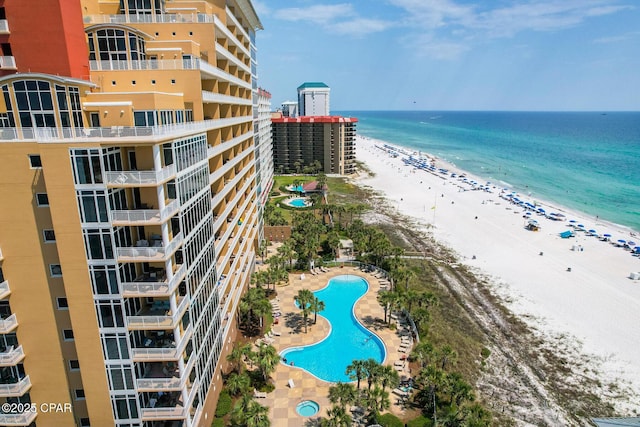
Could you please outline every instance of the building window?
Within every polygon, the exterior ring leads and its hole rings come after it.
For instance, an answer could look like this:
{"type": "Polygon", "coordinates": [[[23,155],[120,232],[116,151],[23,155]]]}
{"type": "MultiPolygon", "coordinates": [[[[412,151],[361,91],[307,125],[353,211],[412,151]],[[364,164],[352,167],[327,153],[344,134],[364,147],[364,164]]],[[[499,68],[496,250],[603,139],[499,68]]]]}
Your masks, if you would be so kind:
{"type": "Polygon", "coordinates": [[[51,277],[61,277],[62,275],[61,265],[59,264],[49,264],[50,273],[51,277]]]}
{"type": "Polygon", "coordinates": [[[80,369],[79,361],[77,360],[70,360],[69,363],[69,367],[71,371],[76,371],[80,369]]]}
{"type": "Polygon", "coordinates": [[[81,218],[82,222],[89,223],[101,223],[108,222],[108,218],[107,201],[105,191],[82,190],[77,192],[79,203],[81,218]]]}
{"type": "Polygon", "coordinates": [[[85,394],[84,389],[75,389],[74,392],[76,401],[77,400],[84,400],[85,398],[85,394]]]}
{"type": "Polygon", "coordinates": [[[54,106],[50,83],[45,81],[29,80],[15,81],[13,85],[17,103],[20,121],[23,128],[36,127],[55,127],[56,125],[54,106]]]}
{"type": "Polygon", "coordinates": [[[102,170],[100,156],[100,150],[96,149],[92,149],[88,150],[84,149],[77,149],[71,151],[72,162],[74,170],[75,180],[75,184],[100,184],[103,182],[102,175],[102,170]]]}
{"type": "Polygon", "coordinates": [[[41,207],[48,206],[49,206],[48,196],[47,193],[36,193],[36,195],[37,205],[41,207]]]}
{"type": "Polygon", "coordinates": [[[73,330],[69,329],[64,329],[63,332],[63,337],[65,341],[73,341],[74,339],[74,335],[73,330]]]}
{"type": "Polygon", "coordinates": [[[29,155],[30,167],[33,168],[42,168],[41,158],[40,155],[29,155]]]}
{"type": "Polygon", "coordinates": [[[83,427],[90,427],[90,419],[88,418],[81,418],[80,421],[80,426],[83,427]]]}
{"type": "Polygon", "coordinates": [[[63,310],[69,309],[68,308],[68,303],[67,298],[63,297],[59,297],[58,299],[57,297],[57,305],[58,309],[63,310]]]}
{"type": "Polygon", "coordinates": [[[53,229],[45,229],[44,231],[43,229],[44,241],[46,243],[52,243],[56,241],[55,237],[55,233],[53,229]]]}
{"type": "Polygon", "coordinates": [[[83,231],[88,259],[96,260],[107,259],[113,259],[113,248],[111,235],[108,229],[88,229],[83,231]]]}

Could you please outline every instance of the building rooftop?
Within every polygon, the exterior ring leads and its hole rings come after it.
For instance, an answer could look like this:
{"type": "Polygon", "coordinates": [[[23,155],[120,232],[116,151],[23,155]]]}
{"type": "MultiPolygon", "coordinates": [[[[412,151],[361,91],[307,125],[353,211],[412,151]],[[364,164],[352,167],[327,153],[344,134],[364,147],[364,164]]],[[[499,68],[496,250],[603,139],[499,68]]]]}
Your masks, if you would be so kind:
{"type": "Polygon", "coordinates": [[[358,119],[354,117],[330,116],[303,116],[301,117],[286,117],[272,118],[272,123],[354,123],[358,122],[358,119]]]}
{"type": "Polygon", "coordinates": [[[329,88],[329,86],[322,82],[305,82],[297,88],[298,90],[310,88],[329,88]]]}

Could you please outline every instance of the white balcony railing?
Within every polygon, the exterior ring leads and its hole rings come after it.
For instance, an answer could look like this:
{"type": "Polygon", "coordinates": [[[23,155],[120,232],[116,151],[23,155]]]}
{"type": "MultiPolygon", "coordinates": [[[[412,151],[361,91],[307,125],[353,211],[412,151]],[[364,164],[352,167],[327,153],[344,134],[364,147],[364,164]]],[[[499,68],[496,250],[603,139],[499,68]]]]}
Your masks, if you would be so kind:
{"type": "Polygon", "coordinates": [[[0,396],[5,397],[19,397],[24,395],[31,387],[30,379],[28,375],[15,383],[5,384],[0,384],[0,396]]]}
{"type": "Polygon", "coordinates": [[[10,295],[11,291],[9,287],[9,282],[6,280],[0,283],[0,299],[4,299],[8,297],[10,295]]]}
{"type": "Polygon", "coordinates": [[[169,361],[175,361],[179,359],[184,351],[192,335],[193,330],[191,325],[189,325],[178,342],[176,347],[160,348],[132,348],[132,357],[135,362],[169,361]]]}
{"type": "Polygon", "coordinates": [[[150,282],[145,281],[133,282],[126,282],[122,283],[123,295],[125,297],[168,297],[174,293],[177,287],[186,276],[186,264],[182,264],[176,271],[170,281],[150,282]]]}
{"type": "Polygon", "coordinates": [[[119,262],[140,262],[163,261],[167,260],[177,249],[183,242],[183,233],[178,233],[169,243],[167,246],[149,247],[121,247],[117,248],[117,256],[119,262]]]}
{"type": "Polygon", "coordinates": [[[0,414],[0,425],[9,427],[10,426],[22,426],[22,427],[31,425],[37,416],[37,411],[32,411],[19,414],[0,414]]]}
{"type": "Polygon", "coordinates": [[[8,22],[8,20],[4,19],[0,19],[0,34],[9,34],[10,32],[8,22]]]}
{"type": "Polygon", "coordinates": [[[10,366],[14,366],[22,360],[25,356],[22,346],[21,345],[16,348],[12,346],[8,348],[5,352],[0,353],[0,366],[5,367],[10,366]]]}
{"type": "Polygon", "coordinates": [[[167,329],[174,329],[180,321],[188,305],[188,298],[184,297],[174,313],[168,312],[164,315],[143,315],[127,316],[127,325],[130,330],[144,330],[167,329]]]}
{"type": "Polygon", "coordinates": [[[119,187],[134,186],[156,186],[170,180],[176,173],[176,168],[174,164],[167,166],[158,171],[111,171],[105,172],[105,178],[107,185],[119,187]]]}
{"type": "Polygon", "coordinates": [[[8,317],[4,319],[0,319],[0,334],[6,334],[10,332],[15,329],[18,325],[18,323],[17,318],[15,314],[13,314],[8,317]]]}
{"type": "Polygon", "coordinates": [[[165,206],[162,210],[146,209],[122,210],[115,210],[111,211],[111,220],[114,225],[147,225],[160,224],[166,222],[171,217],[175,215],[180,210],[180,204],[179,200],[174,200],[165,206]]]}
{"type": "Polygon", "coordinates": [[[180,13],[170,14],[140,15],[134,14],[100,15],[88,15],[84,17],[84,22],[88,24],[111,23],[118,23],[122,24],[135,23],[213,23],[216,15],[197,13],[188,14],[180,13]]]}
{"type": "Polygon", "coordinates": [[[187,415],[187,412],[184,407],[180,406],[174,407],[150,408],[141,408],[142,421],[175,420],[185,419],[187,415]]]}
{"type": "Polygon", "coordinates": [[[1,56],[0,59],[0,69],[17,69],[16,65],[15,58],[12,56],[1,56]]]}
{"type": "Polygon", "coordinates": [[[164,60],[115,60],[111,61],[107,60],[101,61],[93,60],[89,61],[90,70],[95,71],[144,70],[196,70],[200,69],[200,59],[180,58],[182,59],[164,60]]]}
{"type": "Polygon", "coordinates": [[[168,378],[145,378],[137,379],[137,390],[140,392],[179,391],[183,388],[184,384],[184,380],[179,377],[172,377],[168,378]]]}
{"type": "Polygon", "coordinates": [[[54,142],[70,140],[88,141],[118,138],[122,140],[141,141],[152,141],[163,140],[226,127],[252,121],[252,115],[224,118],[157,126],[143,127],[129,127],[121,126],[94,128],[53,128],[49,127],[39,128],[0,128],[0,141],[29,140],[36,140],[40,142],[54,142]]]}

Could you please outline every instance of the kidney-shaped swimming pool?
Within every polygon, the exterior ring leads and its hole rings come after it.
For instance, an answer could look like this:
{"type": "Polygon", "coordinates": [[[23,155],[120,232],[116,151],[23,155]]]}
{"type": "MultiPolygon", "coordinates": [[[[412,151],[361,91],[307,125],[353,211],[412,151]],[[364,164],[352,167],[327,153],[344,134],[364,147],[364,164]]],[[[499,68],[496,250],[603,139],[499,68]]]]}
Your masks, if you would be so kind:
{"type": "Polygon", "coordinates": [[[293,362],[293,366],[304,369],[320,379],[330,382],[346,382],[351,381],[345,372],[347,367],[356,359],[367,359],[372,358],[380,363],[384,361],[386,354],[384,345],[378,336],[364,327],[355,317],[353,311],[356,301],[365,294],[369,286],[366,280],[358,276],[352,275],[341,275],[331,279],[326,287],[315,292],[315,296],[325,303],[325,310],[319,313],[328,320],[331,326],[330,334],[323,340],[313,345],[289,348],[281,352],[281,356],[289,363],[293,362]]]}

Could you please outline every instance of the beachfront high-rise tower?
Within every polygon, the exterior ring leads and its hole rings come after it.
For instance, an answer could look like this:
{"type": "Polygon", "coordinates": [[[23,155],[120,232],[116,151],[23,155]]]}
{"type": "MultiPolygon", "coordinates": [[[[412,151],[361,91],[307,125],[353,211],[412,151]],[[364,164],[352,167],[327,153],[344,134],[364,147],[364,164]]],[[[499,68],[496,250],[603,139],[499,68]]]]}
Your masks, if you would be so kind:
{"type": "Polygon", "coordinates": [[[264,208],[268,200],[270,192],[273,186],[274,180],[273,148],[271,126],[271,94],[266,90],[259,88],[257,100],[257,118],[254,124],[255,131],[254,136],[256,144],[256,174],[258,207],[259,213],[258,217],[259,223],[258,231],[259,235],[259,241],[263,240],[263,227],[264,229],[263,216],[264,208]]]}
{"type": "Polygon", "coordinates": [[[37,410],[0,414],[0,426],[133,426],[155,427],[210,426],[222,383],[221,372],[237,332],[235,317],[241,295],[254,268],[258,229],[258,215],[256,153],[263,151],[261,138],[256,146],[254,116],[261,108],[257,101],[255,32],[262,26],[250,0],[37,0],[0,0],[0,41],[4,55],[0,61],[0,194],[5,202],[0,211],[0,403],[35,403],[37,410]],[[54,411],[40,405],[59,402],[54,411]]]}
{"type": "Polygon", "coordinates": [[[298,94],[298,112],[299,116],[330,116],[330,105],[329,101],[330,89],[325,83],[319,82],[305,82],[297,88],[298,94]]]}

